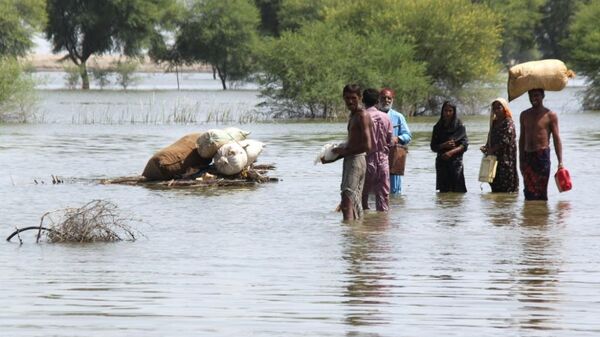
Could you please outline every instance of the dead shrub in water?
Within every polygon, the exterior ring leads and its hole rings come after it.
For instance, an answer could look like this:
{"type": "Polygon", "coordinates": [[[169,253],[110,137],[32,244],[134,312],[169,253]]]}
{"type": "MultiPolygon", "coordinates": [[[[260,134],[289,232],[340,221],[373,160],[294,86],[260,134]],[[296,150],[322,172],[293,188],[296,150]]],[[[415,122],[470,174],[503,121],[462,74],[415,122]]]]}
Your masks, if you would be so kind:
{"type": "Polygon", "coordinates": [[[123,217],[119,214],[117,205],[111,202],[103,200],[94,200],[79,208],[69,208],[45,213],[41,218],[39,226],[31,226],[19,229],[19,228],[5,239],[9,242],[14,236],[18,237],[21,244],[23,243],[19,233],[30,230],[38,230],[36,242],[39,242],[43,230],[46,234],[50,242],[111,242],[125,240],[132,241],[136,240],[136,233],[140,233],[127,224],[135,219],[123,217]],[[44,226],[44,221],[50,222],[48,226],[44,226]]]}
{"type": "Polygon", "coordinates": [[[49,228],[47,235],[50,242],[111,242],[125,240],[132,241],[136,240],[136,231],[128,225],[133,219],[120,216],[117,204],[104,200],[94,200],[79,208],[70,208],[46,213],[41,219],[40,227],[47,218],[51,223],[45,227],[49,228]]]}

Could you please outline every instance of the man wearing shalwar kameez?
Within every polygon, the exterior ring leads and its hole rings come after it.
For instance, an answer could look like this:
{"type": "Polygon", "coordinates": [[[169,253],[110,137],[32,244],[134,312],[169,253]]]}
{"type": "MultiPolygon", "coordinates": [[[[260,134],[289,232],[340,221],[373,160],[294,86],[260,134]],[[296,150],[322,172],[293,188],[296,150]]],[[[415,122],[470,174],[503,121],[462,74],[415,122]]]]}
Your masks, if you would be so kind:
{"type": "MultiPolygon", "coordinates": [[[[392,144],[396,143],[402,145],[406,145],[411,141],[412,137],[411,133],[404,116],[399,112],[392,108],[395,95],[394,91],[388,88],[385,88],[380,91],[379,102],[379,110],[386,112],[392,124],[394,130],[393,135],[392,144]]],[[[403,176],[399,175],[390,174],[390,190],[391,194],[397,194],[401,193],[403,176]]]]}
{"type": "Polygon", "coordinates": [[[388,155],[393,131],[391,122],[387,115],[375,107],[378,101],[379,95],[379,91],[375,89],[366,89],[363,93],[363,103],[373,122],[372,134],[371,138],[372,142],[372,146],[371,150],[367,155],[367,169],[362,197],[362,203],[363,209],[369,209],[368,204],[368,197],[370,193],[375,193],[376,211],[389,211],[389,195],[390,191],[389,170],[389,162],[388,155]]]}

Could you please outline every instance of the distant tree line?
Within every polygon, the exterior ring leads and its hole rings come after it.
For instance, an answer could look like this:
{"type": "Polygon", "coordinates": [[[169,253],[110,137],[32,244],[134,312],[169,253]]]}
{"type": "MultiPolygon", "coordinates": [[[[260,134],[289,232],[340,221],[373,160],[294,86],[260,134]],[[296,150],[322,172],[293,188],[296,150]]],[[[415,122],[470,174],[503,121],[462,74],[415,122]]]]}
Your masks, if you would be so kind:
{"type": "Polygon", "coordinates": [[[596,22],[600,14],[600,0],[442,0],[208,0],[2,0],[0,4],[0,60],[24,55],[31,47],[31,36],[36,31],[43,30],[55,53],[65,53],[79,71],[82,88],[89,89],[88,62],[92,56],[113,53],[134,57],[149,55],[156,63],[165,63],[172,69],[184,64],[204,63],[212,66],[224,90],[237,81],[254,81],[260,84],[266,107],[275,115],[286,116],[336,117],[342,110],[339,90],[345,83],[354,82],[373,87],[391,86],[396,90],[398,107],[408,113],[431,110],[443,97],[451,97],[465,103],[473,93],[473,89],[496,80],[499,71],[519,62],[544,58],[560,58],[590,80],[584,103],[586,108],[600,109],[600,26],[596,22]]]}

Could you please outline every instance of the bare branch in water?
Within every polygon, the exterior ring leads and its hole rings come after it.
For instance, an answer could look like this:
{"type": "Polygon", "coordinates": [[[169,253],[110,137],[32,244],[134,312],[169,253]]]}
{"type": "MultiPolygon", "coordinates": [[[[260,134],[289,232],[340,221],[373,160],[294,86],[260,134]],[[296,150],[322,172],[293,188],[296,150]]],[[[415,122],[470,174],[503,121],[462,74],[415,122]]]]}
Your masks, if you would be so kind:
{"type": "Polygon", "coordinates": [[[79,208],[68,208],[61,210],[46,212],[41,218],[39,226],[34,226],[18,229],[7,238],[7,242],[13,237],[23,231],[36,229],[38,230],[36,242],[39,242],[43,230],[50,242],[111,242],[124,240],[131,241],[136,241],[136,234],[140,233],[128,225],[135,220],[130,217],[125,217],[121,215],[116,204],[105,200],[93,200],[79,208]],[[44,226],[44,223],[49,223],[49,225],[44,226]]]}

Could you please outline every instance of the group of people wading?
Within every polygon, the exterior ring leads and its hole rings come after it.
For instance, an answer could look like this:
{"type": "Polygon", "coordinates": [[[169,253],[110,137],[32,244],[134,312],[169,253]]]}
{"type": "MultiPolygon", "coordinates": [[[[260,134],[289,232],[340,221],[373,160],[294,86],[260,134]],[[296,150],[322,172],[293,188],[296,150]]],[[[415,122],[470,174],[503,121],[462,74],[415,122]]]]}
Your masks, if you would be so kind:
{"type": "MultiPolygon", "coordinates": [[[[389,195],[401,192],[402,176],[390,175],[388,157],[390,147],[398,144],[407,145],[411,139],[411,134],[405,119],[400,113],[392,109],[394,92],[387,88],[380,90],[370,88],[363,91],[357,84],[348,84],[343,89],[343,99],[350,112],[347,142],[331,150],[343,159],[340,207],[344,220],[354,220],[362,217],[364,209],[369,209],[369,194],[375,194],[376,211],[387,211],[389,207],[389,195]]],[[[533,89],[528,92],[531,107],[520,114],[520,131],[518,143],[519,165],[524,184],[524,193],[526,200],[547,200],[547,190],[550,173],[550,135],[552,138],[560,169],[562,165],[562,145],[559,133],[557,114],[543,106],[544,89],[533,89]]],[[[436,174],[436,191],[467,193],[464,176],[463,155],[469,144],[465,126],[458,116],[456,105],[446,100],[442,105],[440,118],[433,128],[430,147],[437,154],[435,162],[436,174]]],[[[495,178],[490,184],[493,192],[518,192],[519,184],[517,169],[517,146],[515,126],[508,103],[505,99],[499,98],[492,101],[490,130],[486,144],[480,148],[485,155],[496,155],[498,164],[495,178]]]]}

